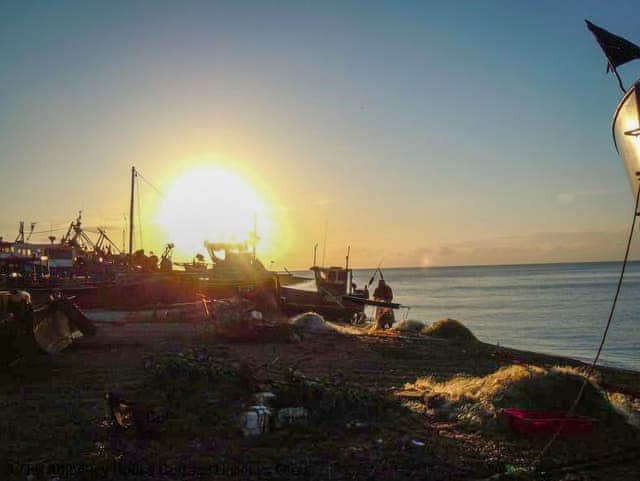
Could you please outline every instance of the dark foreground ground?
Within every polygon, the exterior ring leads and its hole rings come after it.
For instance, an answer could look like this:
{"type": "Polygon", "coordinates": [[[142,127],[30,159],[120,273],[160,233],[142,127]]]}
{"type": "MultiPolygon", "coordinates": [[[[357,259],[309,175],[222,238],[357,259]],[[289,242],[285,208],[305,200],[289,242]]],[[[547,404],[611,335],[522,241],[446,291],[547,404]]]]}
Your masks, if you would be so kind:
{"type": "MultiPolygon", "coordinates": [[[[209,333],[168,340],[150,336],[127,344],[97,344],[73,347],[53,359],[43,358],[17,365],[2,375],[0,393],[0,459],[4,472],[0,479],[203,479],[410,479],[433,480],[499,479],[549,479],[553,480],[640,479],[639,437],[630,430],[615,431],[599,425],[588,440],[557,441],[536,472],[521,471],[531,465],[546,441],[520,437],[507,431],[469,431],[451,421],[443,421],[420,411],[420,403],[403,401],[394,394],[418,377],[431,376],[443,381],[459,374],[483,376],[515,361],[541,365],[579,365],[578,361],[504,349],[496,358],[495,347],[478,342],[464,343],[388,334],[371,335],[355,330],[303,335],[301,342],[221,342],[209,333]],[[238,418],[244,407],[253,404],[252,394],[265,388],[277,392],[279,406],[306,406],[311,416],[307,425],[284,427],[254,438],[246,438],[238,431],[238,418]],[[104,394],[117,388],[145,414],[144,420],[123,432],[115,429],[107,413],[104,394]]],[[[603,384],[632,392],[640,386],[638,373],[601,368],[603,384]]]]}

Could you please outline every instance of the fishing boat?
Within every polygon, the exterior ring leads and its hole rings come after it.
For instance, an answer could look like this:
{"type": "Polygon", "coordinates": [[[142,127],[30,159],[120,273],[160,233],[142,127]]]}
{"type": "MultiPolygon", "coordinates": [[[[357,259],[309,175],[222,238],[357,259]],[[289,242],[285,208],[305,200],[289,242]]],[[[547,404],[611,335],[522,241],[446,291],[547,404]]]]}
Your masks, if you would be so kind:
{"type": "Polygon", "coordinates": [[[183,285],[190,285],[199,292],[210,298],[222,298],[234,295],[240,290],[249,290],[261,288],[271,289],[275,292],[278,283],[276,274],[266,269],[256,255],[255,240],[249,240],[241,242],[228,243],[204,241],[211,260],[211,268],[201,260],[196,261],[192,264],[181,264],[185,271],[173,271],[171,276],[183,285]]]}
{"type": "Polygon", "coordinates": [[[304,280],[290,273],[280,274],[267,269],[256,256],[256,245],[259,240],[254,218],[254,228],[246,240],[239,242],[204,242],[210,258],[210,264],[199,254],[192,263],[173,263],[171,257],[174,244],[168,243],[159,258],[152,253],[146,254],[143,249],[134,250],[135,189],[138,179],[147,180],[132,166],[128,249],[118,247],[102,228],[97,228],[97,240],[84,230],[81,211],[70,224],[65,235],[57,242],[55,237],[49,236],[50,244],[35,244],[29,242],[35,223],[31,223],[31,231],[25,235],[23,221],[15,242],[5,242],[0,239],[0,288],[16,288],[29,290],[36,304],[43,303],[54,291],[73,297],[76,304],[83,309],[99,308],[121,310],[144,309],[186,302],[197,302],[202,296],[213,299],[232,296],[243,290],[262,289],[272,291],[275,298],[279,284],[290,285],[304,280]]]}
{"type": "Polygon", "coordinates": [[[279,296],[282,310],[289,316],[311,311],[319,313],[328,319],[341,322],[358,323],[366,318],[364,311],[366,305],[396,309],[400,308],[400,304],[370,300],[367,288],[357,289],[353,279],[353,272],[349,265],[350,247],[347,252],[345,267],[336,266],[328,267],[317,266],[315,251],[314,252],[314,265],[309,269],[313,272],[314,289],[304,289],[286,286],[279,286],[279,296]]]}

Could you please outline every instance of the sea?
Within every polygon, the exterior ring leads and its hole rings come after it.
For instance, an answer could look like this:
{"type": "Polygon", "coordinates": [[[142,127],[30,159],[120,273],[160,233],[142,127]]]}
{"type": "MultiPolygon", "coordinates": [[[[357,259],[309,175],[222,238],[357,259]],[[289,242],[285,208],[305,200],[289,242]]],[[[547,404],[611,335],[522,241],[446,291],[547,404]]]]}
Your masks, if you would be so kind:
{"type": "MultiPolygon", "coordinates": [[[[398,312],[396,317],[413,319],[428,323],[444,318],[461,320],[481,341],[521,349],[566,356],[590,362],[596,353],[612,304],[622,263],[578,263],[466,267],[439,267],[383,269],[384,278],[393,288],[394,300],[409,307],[398,312]]],[[[628,264],[612,324],[607,337],[600,363],[605,365],[640,370],[640,261],[628,264]]],[[[374,270],[354,270],[354,279],[359,287],[368,282],[374,270]]]]}

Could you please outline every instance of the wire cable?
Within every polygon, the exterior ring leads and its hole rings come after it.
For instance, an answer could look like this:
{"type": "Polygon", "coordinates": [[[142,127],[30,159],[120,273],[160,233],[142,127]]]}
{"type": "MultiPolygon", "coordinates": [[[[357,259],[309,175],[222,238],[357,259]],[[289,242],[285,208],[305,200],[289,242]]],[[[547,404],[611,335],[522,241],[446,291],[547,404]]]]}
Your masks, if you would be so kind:
{"type": "MultiPolygon", "coordinates": [[[[631,244],[637,218],[639,214],[638,209],[640,202],[640,178],[638,181],[638,191],[636,195],[635,206],[624,257],[615,293],[607,321],[597,352],[589,368],[592,374],[600,357],[613,319],[618,299],[620,293],[629,256],[631,244]]],[[[566,420],[573,415],[583,395],[589,379],[585,377],[575,400],[556,431],[550,440],[543,448],[534,461],[533,465],[534,469],[538,469],[541,461],[544,456],[555,442],[566,424],[566,420]]]]}
{"type": "Polygon", "coordinates": [[[159,195],[162,197],[165,197],[165,194],[147,179],[138,171],[137,172],[137,177],[139,177],[150,187],[159,195]]]}
{"type": "Polygon", "coordinates": [[[137,208],[138,232],[140,245],[140,249],[144,249],[143,238],[143,234],[141,216],[141,208],[140,193],[138,177],[140,177],[139,171],[137,172],[136,179],[136,192],[137,208]]]}
{"type": "Polygon", "coordinates": [[[68,229],[68,227],[60,227],[62,228],[50,229],[49,229],[37,231],[32,232],[31,235],[36,235],[49,233],[54,232],[58,232],[63,231],[68,229]]]}

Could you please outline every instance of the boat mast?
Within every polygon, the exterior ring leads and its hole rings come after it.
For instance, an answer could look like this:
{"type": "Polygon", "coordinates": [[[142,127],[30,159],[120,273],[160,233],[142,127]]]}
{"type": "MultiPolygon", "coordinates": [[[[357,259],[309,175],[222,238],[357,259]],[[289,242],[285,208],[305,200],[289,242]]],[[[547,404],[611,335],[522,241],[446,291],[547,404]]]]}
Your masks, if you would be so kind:
{"type": "Polygon", "coordinates": [[[257,213],[254,212],[253,219],[253,235],[252,256],[252,263],[255,263],[256,259],[256,244],[258,240],[257,229],[257,213]]]}
{"type": "Polygon", "coordinates": [[[130,200],[129,223],[129,257],[131,258],[133,250],[133,235],[134,223],[134,191],[136,172],[135,166],[132,166],[131,171],[131,191],[130,200]]]}
{"type": "Polygon", "coordinates": [[[347,288],[347,292],[350,296],[352,293],[352,275],[350,275],[349,266],[350,250],[350,246],[348,246],[346,257],[345,266],[347,282],[348,282],[347,288]]]}

